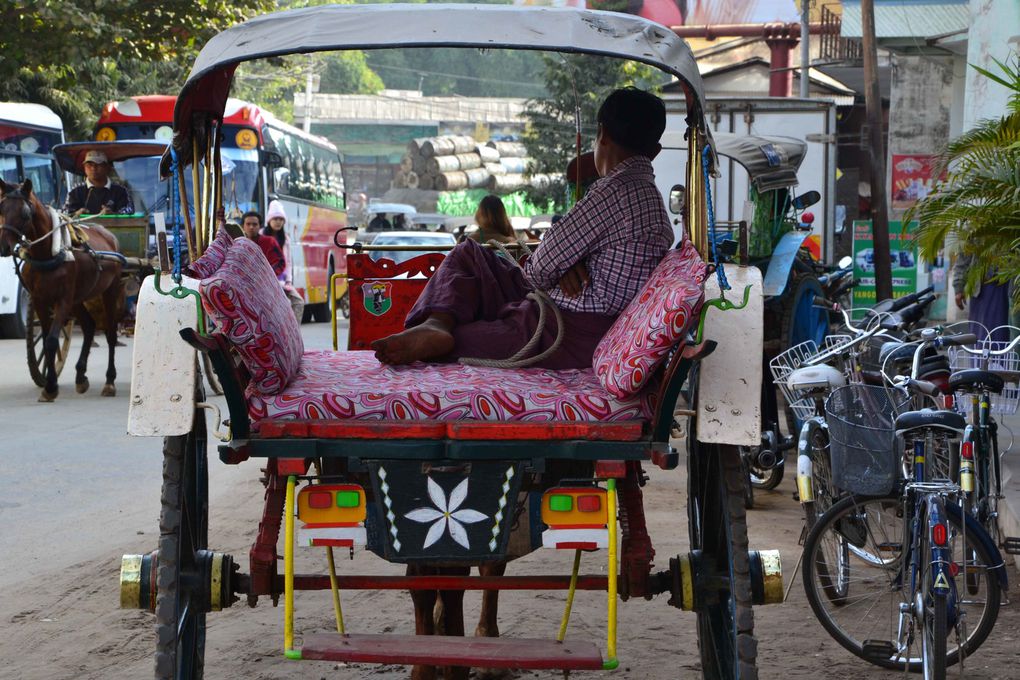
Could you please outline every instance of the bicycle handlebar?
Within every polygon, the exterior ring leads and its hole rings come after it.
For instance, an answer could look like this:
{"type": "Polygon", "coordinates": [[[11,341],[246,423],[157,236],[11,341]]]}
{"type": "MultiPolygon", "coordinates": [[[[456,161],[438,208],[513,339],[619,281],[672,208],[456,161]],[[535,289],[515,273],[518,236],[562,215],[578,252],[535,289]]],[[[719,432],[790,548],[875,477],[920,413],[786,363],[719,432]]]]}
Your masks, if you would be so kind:
{"type": "Polygon", "coordinates": [[[982,356],[1000,356],[1008,353],[1014,350],[1020,343],[1020,335],[1012,340],[1007,346],[999,350],[993,350],[985,348],[979,349],[973,349],[964,345],[977,343],[977,336],[974,334],[966,334],[973,338],[970,342],[964,343],[960,343],[961,349],[970,354],[982,356]]]}

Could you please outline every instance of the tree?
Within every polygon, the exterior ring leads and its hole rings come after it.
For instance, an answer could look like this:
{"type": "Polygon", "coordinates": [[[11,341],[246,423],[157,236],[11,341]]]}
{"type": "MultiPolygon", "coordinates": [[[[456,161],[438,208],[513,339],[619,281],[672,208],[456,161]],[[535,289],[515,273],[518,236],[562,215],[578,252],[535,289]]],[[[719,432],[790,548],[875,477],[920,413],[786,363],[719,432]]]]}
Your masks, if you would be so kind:
{"type": "Polygon", "coordinates": [[[531,174],[549,174],[558,178],[545,187],[528,189],[528,198],[532,203],[543,205],[551,201],[557,209],[564,209],[569,202],[567,182],[563,177],[569,162],[576,156],[575,113],[579,108],[582,140],[582,152],[591,150],[597,128],[596,115],[600,104],[613,89],[631,85],[647,90],[655,90],[664,77],[652,67],[615,58],[578,55],[542,54],[543,78],[549,96],[530,100],[526,115],[529,123],[523,140],[534,163],[529,169],[531,174]]]}
{"type": "Polygon", "coordinates": [[[917,219],[919,223],[917,239],[921,253],[930,260],[937,256],[951,235],[962,244],[964,253],[975,256],[968,273],[965,292],[971,292],[994,271],[999,282],[1014,282],[1013,297],[1014,306],[1020,303],[1020,249],[1020,56],[1009,62],[997,62],[1002,75],[974,67],[985,76],[1010,89],[1012,93],[1005,116],[980,121],[975,127],[949,143],[941,155],[934,170],[934,176],[948,175],[934,193],[919,201],[905,216],[906,221],[917,219]]]}
{"type": "Polygon", "coordinates": [[[28,101],[50,105],[64,120],[69,138],[87,137],[103,103],[127,95],[174,91],[186,76],[192,62],[202,45],[220,30],[274,7],[273,0],[193,0],[189,2],[154,3],[148,0],[25,0],[19,3],[5,3],[0,12],[0,25],[4,25],[3,54],[0,64],[0,99],[28,101]]]}

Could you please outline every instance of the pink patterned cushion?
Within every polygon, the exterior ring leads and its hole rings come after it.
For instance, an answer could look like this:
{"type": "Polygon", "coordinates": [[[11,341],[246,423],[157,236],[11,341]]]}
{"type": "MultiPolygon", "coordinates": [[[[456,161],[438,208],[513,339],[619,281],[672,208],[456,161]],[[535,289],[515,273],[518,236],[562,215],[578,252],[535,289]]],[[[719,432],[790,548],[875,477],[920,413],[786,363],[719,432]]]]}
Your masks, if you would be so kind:
{"type": "Polygon", "coordinates": [[[204,279],[212,276],[222,265],[227,253],[230,249],[233,239],[226,230],[221,228],[213,241],[208,247],[203,255],[188,266],[194,278],[204,279]]]}
{"type": "Polygon", "coordinates": [[[281,393],[273,395],[253,394],[248,397],[249,413],[253,423],[265,418],[283,419],[431,420],[529,421],[533,422],[649,420],[654,412],[655,390],[625,399],[615,398],[602,388],[591,369],[557,371],[535,368],[509,370],[446,364],[414,364],[407,366],[389,366],[380,363],[371,351],[311,351],[304,354],[297,374],[281,393]]]}
{"type": "Polygon", "coordinates": [[[596,348],[593,358],[593,367],[600,383],[608,393],[618,398],[626,398],[637,393],[643,387],[672,346],[681,338],[688,326],[696,317],[702,301],[706,266],[690,241],[685,241],[680,249],[671,250],[653,272],[640,292],[618,318],[596,348]]]}
{"type": "Polygon", "coordinates": [[[236,239],[230,246],[221,265],[215,273],[199,282],[204,309],[215,323],[217,332],[224,334],[239,353],[251,376],[247,392],[249,396],[261,394],[272,395],[284,389],[297,372],[304,347],[297,321],[284,292],[259,246],[249,239],[236,239]]]}

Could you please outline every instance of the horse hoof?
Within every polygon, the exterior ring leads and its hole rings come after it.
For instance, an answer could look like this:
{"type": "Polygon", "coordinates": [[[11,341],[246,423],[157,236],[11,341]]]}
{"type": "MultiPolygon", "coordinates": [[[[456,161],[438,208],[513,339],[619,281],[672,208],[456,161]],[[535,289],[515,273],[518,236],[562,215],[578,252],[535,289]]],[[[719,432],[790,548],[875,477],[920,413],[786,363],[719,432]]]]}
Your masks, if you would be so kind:
{"type": "Polygon", "coordinates": [[[90,384],[87,379],[83,379],[82,382],[76,383],[75,387],[77,394],[83,394],[87,392],[90,388],[90,384]]]}
{"type": "Polygon", "coordinates": [[[101,395],[105,397],[112,397],[116,396],[116,387],[112,384],[106,384],[101,391],[101,395]]]}
{"type": "Polygon", "coordinates": [[[48,403],[53,402],[57,398],[58,394],[57,392],[49,393],[44,389],[41,393],[38,399],[38,403],[48,403]]]}

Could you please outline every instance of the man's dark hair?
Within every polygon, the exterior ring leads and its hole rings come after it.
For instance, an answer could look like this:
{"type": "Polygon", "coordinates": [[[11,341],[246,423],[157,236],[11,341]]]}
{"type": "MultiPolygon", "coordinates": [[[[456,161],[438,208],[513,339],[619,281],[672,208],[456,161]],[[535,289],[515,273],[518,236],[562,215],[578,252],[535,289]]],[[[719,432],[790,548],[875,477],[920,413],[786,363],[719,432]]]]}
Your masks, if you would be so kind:
{"type": "Polygon", "coordinates": [[[257,211],[251,210],[243,213],[241,220],[242,224],[249,217],[255,217],[258,221],[261,228],[263,222],[261,214],[257,211]]]}
{"type": "Polygon", "coordinates": [[[633,87],[614,90],[604,101],[597,114],[597,121],[613,141],[633,152],[650,157],[655,155],[666,124],[666,114],[663,100],[652,94],[633,87]]]}

